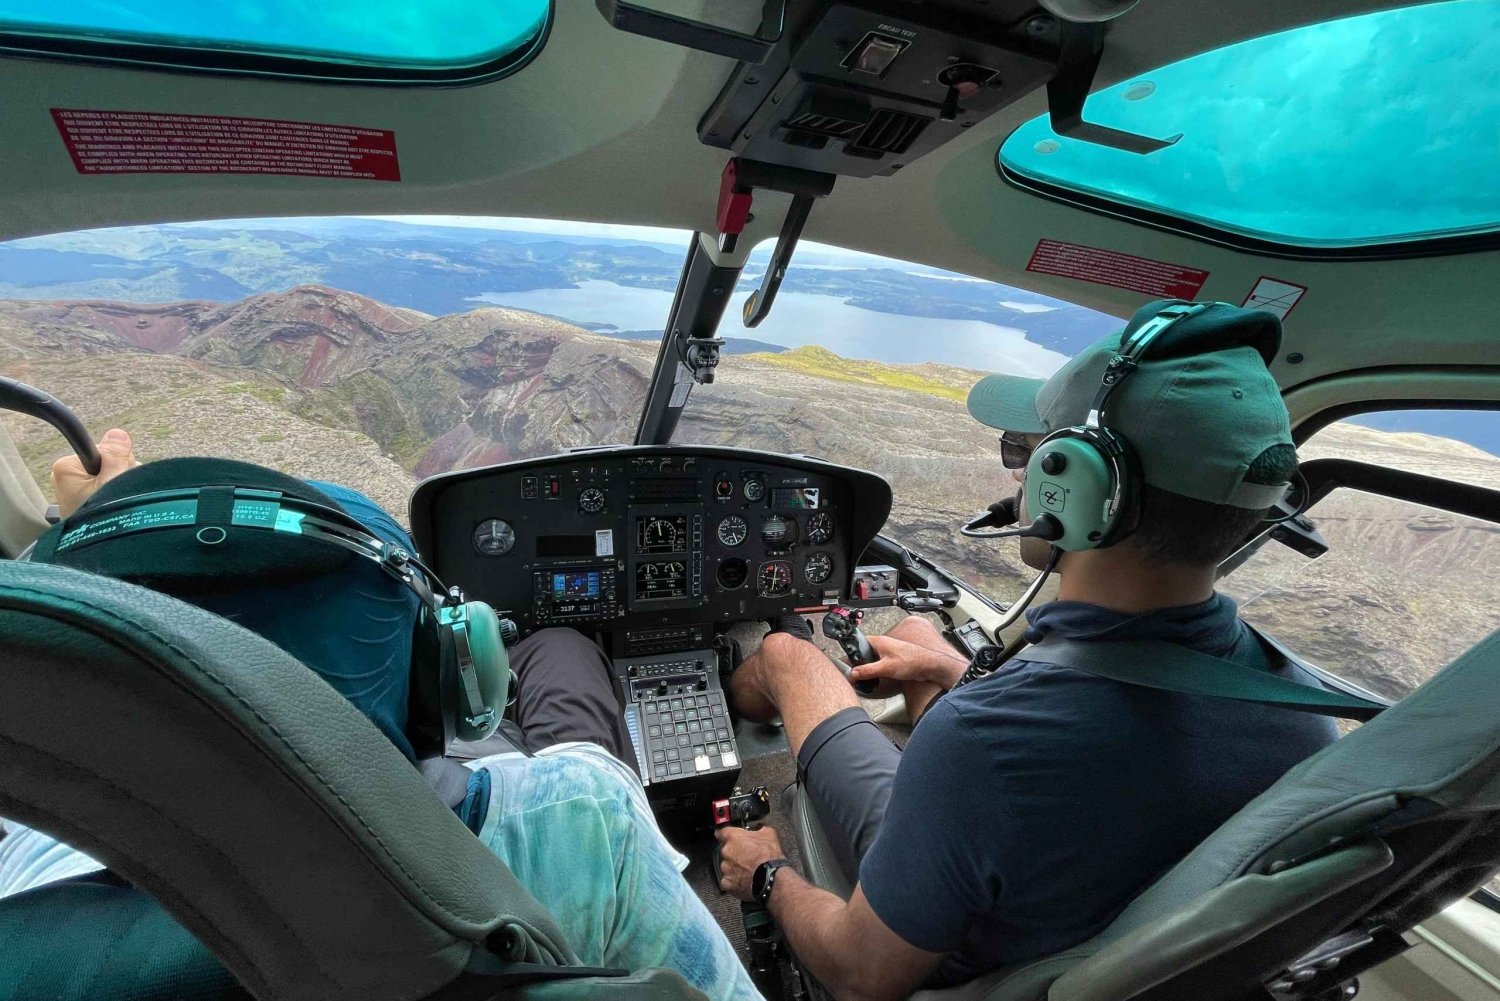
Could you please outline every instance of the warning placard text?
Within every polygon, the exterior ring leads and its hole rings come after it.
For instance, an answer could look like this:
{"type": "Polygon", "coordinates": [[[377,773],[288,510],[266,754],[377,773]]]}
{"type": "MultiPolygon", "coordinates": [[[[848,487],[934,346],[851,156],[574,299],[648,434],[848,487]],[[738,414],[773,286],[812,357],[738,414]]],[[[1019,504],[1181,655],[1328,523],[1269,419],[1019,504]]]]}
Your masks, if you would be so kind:
{"type": "Polygon", "coordinates": [[[1194,299],[1209,276],[1209,271],[1144,258],[1109,250],[1047,239],[1038,242],[1026,270],[1030,272],[1071,278],[1129,290],[1157,297],[1194,299]]]}
{"type": "Polygon", "coordinates": [[[171,173],[176,174],[271,174],[385,181],[400,181],[394,131],[373,128],[255,118],[53,108],[50,113],[79,174],[171,173]]]}

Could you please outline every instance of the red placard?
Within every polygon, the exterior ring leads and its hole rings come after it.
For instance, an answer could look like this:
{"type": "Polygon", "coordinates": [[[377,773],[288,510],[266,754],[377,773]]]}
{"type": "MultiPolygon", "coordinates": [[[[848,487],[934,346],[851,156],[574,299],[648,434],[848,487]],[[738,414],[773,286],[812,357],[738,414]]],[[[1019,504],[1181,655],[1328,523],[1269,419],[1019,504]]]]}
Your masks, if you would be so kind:
{"type": "Polygon", "coordinates": [[[1038,242],[1026,270],[1030,272],[1071,278],[1166,298],[1194,299],[1209,276],[1209,271],[1148,259],[1105,249],[1046,239],[1038,242]]]}
{"type": "Polygon", "coordinates": [[[386,181],[400,181],[394,131],[351,126],[255,118],[52,108],[51,115],[79,174],[169,173],[174,174],[271,174],[386,181]]]}

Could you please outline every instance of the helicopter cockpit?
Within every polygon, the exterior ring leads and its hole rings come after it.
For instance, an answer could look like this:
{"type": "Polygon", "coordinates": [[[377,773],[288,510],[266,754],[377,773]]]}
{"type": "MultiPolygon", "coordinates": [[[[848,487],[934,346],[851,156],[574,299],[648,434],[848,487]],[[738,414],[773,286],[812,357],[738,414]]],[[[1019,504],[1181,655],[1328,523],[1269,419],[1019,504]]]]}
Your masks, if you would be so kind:
{"type": "MultiPolygon", "coordinates": [[[[67,10],[0,0],[0,119],[9,138],[0,243],[0,926],[0,997],[309,998],[704,997],[680,969],[588,963],[524,872],[475,838],[496,820],[466,813],[485,760],[547,757],[518,737],[522,680],[504,652],[558,630],[585,641],[611,697],[630,794],[615,805],[656,833],[762,996],[1087,1001],[1500,999],[1500,730],[1496,730],[1500,351],[1485,295],[1500,264],[1500,215],[1491,192],[1500,110],[1500,2],[1309,0],[1293,9],[1237,2],[1206,11],[1184,0],[444,0],[421,5],[81,3],[67,10]],[[806,637],[848,678],[849,703],[901,749],[941,698],[1002,677],[1040,647],[1026,614],[1053,601],[1068,554],[1113,545],[1145,479],[1106,418],[1154,362],[1231,349],[1254,361],[1297,454],[1286,477],[1242,483],[1266,499],[1206,585],[1233,602],[1271,668],[1234,677],[1157,645],[1155,664],[1129,671],[1073,649],[1060,667],[1143,700],[1207,700],[1232,721],[1272,710],[1337,717],[1339,738],[1275,777],[1096,914],[1087,934],[958,976],[893,984],[852,976],[772,893],[783,865],[835,907],[866,900],[797,748],[809,735],[734,698],[734,677],[789,632],[806,637]],[[105,564],[57,558],[121,539],[153,539],[152,561],[327,543],[403,585],[442,656],[411,661],[412,748],[399,749],[285,648],[105,564]],[[363,491],[397,536],[266,483],[172,485],[61,511],[47,472],[65,454],[92,476],[109,427],[127,428],[145,465],[205,454],[363,491]],[[1046,380],[1119,332],[1082,426],[1019,429],[978,419],[971,392],[984,376],[1046,380]],[[928,631],[956,674],[920,705],[859,673],[899,629],[928,631]],[[719,845],[764,825],[786,854],[756,866],[749,901],[729,895],[719,845]],[[5,882],[25,835],[44,838],[57,879],[5,882]]],[[[999,787],[980,767],[953,784],[987,802],[999,787]]],[[[1187,724],[1159,736],[1165,758],[1201,737],[1187,724]]],[[[870,937],[864,965],[880,970],[890,941],[870,937]]],[[[1032,878],[1067,885],[1040,851],[1032,878]]],[[[930,923],[959,905],[934,889],[930,923]]],[[[1083,810],[1098,833],[1130,826],[1083,810]]],[[[1183,449],[1180,468],[1214,464],[1183,449]]]]}

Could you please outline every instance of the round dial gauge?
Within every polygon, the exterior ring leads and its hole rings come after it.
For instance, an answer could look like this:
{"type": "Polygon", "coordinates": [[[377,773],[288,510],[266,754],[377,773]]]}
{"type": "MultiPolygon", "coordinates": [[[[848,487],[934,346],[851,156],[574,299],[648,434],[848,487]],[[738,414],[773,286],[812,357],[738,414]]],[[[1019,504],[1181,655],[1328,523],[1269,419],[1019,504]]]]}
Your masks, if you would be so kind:
{"type": "Polygon", "coordinates": [[[777,597],[785,595],[791,591],[793,573],[791,563],[784,561],[772,561],[762,564],[758,576],[758,592],[763,597],[777,597]]]}
{"type": "Polygon", "coordinates": [[[810,517],[807,524],[807,540],[810,544],[819,545],[826,544],[833,538],[835,527],[832,515],[827,512],[817,512],[810,517]]]}
{"type": "Polygon", "coordinates": [[[482,555],[490,557],[504,556],[511,551],[515,542],[515,534],[511,525],[504,520],[496,519],[489,519],[477,524],[472,535],[472,543],[476,551],[482,555]]]}
{"type": "Polygon", "coordinates": [[[779,515],[773,515],[765,519],[761,526],[761,537],[768,547],[775,549],[784,548],[794,542],[796,537],[796,523],[790,519],[779,515]]]}
{"type": "Polygon", "coordinates": [[[744,542],[748,535],[748,526],[745,520],[737,515],[732,515],[725,518],[719,523],[716,532],[719,542],[726,547],[734,547],[744,542]]]}
{"type": "Polygon", "coordinates": [[[644,529],[643,540],[646,545],[660,551],[676,551],[678,538],[678,528],[669,520],[658,518],[652,518],[646,524],[644,529]]]}
{"type": "Polygon", "coordinates": [[[737,589],[744,584],[748,576],[748,565],[745,560],[738,558],[731,558],[723,561],[716,573],[717,581],[721,587],[731,590],[737,589]]]}
{"type": "Polygon", "coordinates": [[[804,577],[809,583],[817,585],[826,582],[832,574],[833,568],[832,558],[829,553],[817,552],[809,555],[804,563],[803,570],[804,577]]]}
{"type": "Polygon", "coordinates": [[[598,513],[604,510],[606,503],[606,498],[603,492],[596,488],[591,487],[585,489],[580,493],[578,502],[580,511],[587,513],[598,513]]]}
{"type": "Polygon", "coordinates": [[[754,476],[745,480],[743,487],[743,494],[746,499],[756,503],[764,497],[766,488],[764,479],[758,476],[754,476]]]}

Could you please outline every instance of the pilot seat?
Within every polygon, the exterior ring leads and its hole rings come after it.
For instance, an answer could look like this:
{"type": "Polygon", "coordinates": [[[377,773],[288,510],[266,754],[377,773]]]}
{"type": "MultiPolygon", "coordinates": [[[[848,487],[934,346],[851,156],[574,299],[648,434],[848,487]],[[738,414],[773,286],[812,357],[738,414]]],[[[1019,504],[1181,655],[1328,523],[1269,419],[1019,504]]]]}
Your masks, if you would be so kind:
{"type": "MultiPolygon", "coordinates": [[[[1398,704],[1295,767],[1137,897],[1098,936],[1058,955],[997,970],[960,987],[917,992],[913,1001],[1254,1001],[1353,998],[1355,976],[1407,948],[1403,933],[1484,884],[1500,867],[1500,634],[1498,630],[1398,704]]],[[[853,890],[840,869],[814,809],[797,784],[783,794],[809,880],[846,898],[853,890]]]]}

